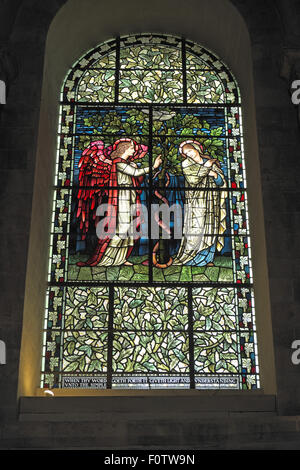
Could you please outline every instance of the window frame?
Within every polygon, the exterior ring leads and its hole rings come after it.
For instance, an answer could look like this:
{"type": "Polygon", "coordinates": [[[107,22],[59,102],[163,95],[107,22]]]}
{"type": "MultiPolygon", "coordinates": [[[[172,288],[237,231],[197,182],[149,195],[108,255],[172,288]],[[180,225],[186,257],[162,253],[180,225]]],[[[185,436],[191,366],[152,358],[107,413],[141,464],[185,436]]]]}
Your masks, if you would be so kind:
{"type": "MultiPolygon", "coordinates": [[[[237,108],[240,120],[242,124],[240,96],[235,80],[230,73],[228,69],[219,59],[206,49],[192,42],[187,40],[183,37],[179,38],[164,35],[144,33],[138,36],[127,36],[122,38],[118,37],[114,39],[101,44],[81,57],[68,74],[63,85],[61,95],[61,109],[60,114],[61,120],[59,138],[70,140],[68,153],[71,153],[71,160],[70,165],[72,175],[74,163],[74,138],[75,134],[66,133],[63,123],[62,114],[66,112],[64,108],[72,108],[73,119],[69,114],[70,122],[69,129],[73,126],[73,130],[75,129],[76,115],[76,110],[78,106],[85,106],[90,105],[94,108],[101,109],[105,108],[116,109],[121,107],[126,108],[143,108],[148,107],[149,117],[149,140],[151,150],[153,139],[152,122],[153,110],[163,108],[182,109],[183,107],[187,109],[212,108],[220,107],[225,109],[237,108]],[[119,102],[118,98],[119,94],[119,80],[121,67],[120,60],[120,54],[122,43],[124,48],[129,44],[134,45],[147,44],[148,36],[150,36],[150,42],[154,38],[156,44],[160,45],[166,43],[168,47],[172,47],[172,43],[177,42],[178,49],[174,46],[175,50],[180,50],[182,61],[183,93],[183,98],[182,102],[170,103],[163,103],[119,102]],[[187,51],[204,55],[210,62],[211,67],[216,74],[223,74],[223,78],[227,76],[229,84],[226,89],[230,99],[235,95],[235,102],[213,103],[188,103],[188,95],[187,81],[186,58],[187,51]],[[107,57],[108,51],[115,52],[116,61],[115,66],[115,83],[114,92],[115,100],[112,102],[82,102],[76,100],[78,89],[86,71],[93,69],[93,65],[89,61],[94,61],[96,56],[101,61],[101,52],[103,57],[107,57]],[[70,90],[70,84],[74,86],[70,90]]],[[[161,286],[167,287],[172,286],[184,286],[188,293],[189,326],[188,331],[189,342],[190,386],[190,390],[195,388],[195,368],[194,352],[192,306],[192,289],[196,287],[222,287],[222,283],[218,282],[215,283],[211,282],[207,284],[200,282],[198,286],[194,281],[182,283],[174,281],[170,283],[164,282],[161,286]]],[[[108,352],[111,363],[113,334],[112,320],[113,314],[113,307],[112,303],[114,283],[106,281],[103,285],[108,286],[110,302],[109,310],[108,345],[108,352]]],[[[62,160],[58,151],[58,156],[56,165],[57,181],[62,178],[62,185],[55,184],[55,191],[66,189],[67,192],[69,186],[69,182],[65,187],[63,183],[66,178],[65,173],[61,178],[59,171],[59,166],[62,160]]],[[[61,281],[53,282],[53,279],[49,278],[49,286],[58,287],[72,285],[73,283],[61,281]]],[[[151,274],[148,283],[135,283],[136,286],[160,286],[159,282],[153,282],[151,274]]],[[[107,373],[107,387],[109,390],[112,386],[112,371],[110,366],[107,373]]],[[[244,285],[235,283],[227,283],[223,286],[236,289],[235,297],[237,298],[237,288],[244,285]]],[[[152,171],[150,170],[149,194],[151,195],[153,191],[152,182],[152,171]]],[[[228,158],[228,148],[230,135],[226,133],[225,137],[227,157],[228,158]]],[[[253,344],[256,362],[257,360],[257,344],[255,339],[253,344]]],[[[241,127],[239,136],[243,145],[243,131],[241,127]]],[[[124,286],[130,286],[131,284],[124,281],[117,285],[124,286]]],[[[228,110],[224,114],[226,126],[228,125],[227,116],[228,110]]],[[[150,261],[149,272],[152,273],[152,261],[150,255],[150,261]]],[[[153,243],[150,238],[150,251],[152,254],[153,243]]],[[[246,193],[247,189],[243,184],[240,189],[246,193]]],[[[247,285],[248,289],[253,289],[253,282],[247,285]]],[[[245,178],[245,169],[243,169],[243,183],[246,183],[245,178]]],[[[229,187],[228,190],[232,190],[239,191],[239,188],[229,187]]],[[[256,335],[255,320],[253,321],[254,335],[256,335]]],[[[257,371],[254,375],[258,376],[259,372],[259,367],[257,363],[257,371]]],[[[249,248],[249,259],[251,264],[251,252],[249,248]]],[[[68,224],[70,223],[70,207],[69,209],[68,224]]],[[[243,164],[243,146],[240,152],[241,152],[243,164]]],[[[85,287],[89,285],[89,282],[84,282],[85,287]]],[[[97,287],[97,284],[92,283],[91,286],[97,287]]],[[[45,319],[45,336],[47,331],[45,319]]],[[[237,326],[235,331],[239,337],[237,326]]],[[[67,240],[70,234],[68,229],[67,236],[67,240]]],[[[233,212],[231,207],[230,212],[232,217],[233,212]]],[[[253,310],[253,318],[255,319],[254,308],[253,310]]],[[[245,200],[245,207],[247,212],[247,205],[245,200]]],[[[243,373],[239,370],[239,377],[243,373]]],[[[152,156],[152,151],[150,151],[150,159],[152,156]]],[[[230,238],[234,239],[232,232],[230,238]]],[[[84,375],[84,373],[79,373],[76,375],[84,375]]],[[[224,91],[226,84],[223,82],[224,91]]],[[[58,373],[63,375],[63,370],[58,373]]],[[[249,233],[245,236],[250,237],[249,233]]]]}

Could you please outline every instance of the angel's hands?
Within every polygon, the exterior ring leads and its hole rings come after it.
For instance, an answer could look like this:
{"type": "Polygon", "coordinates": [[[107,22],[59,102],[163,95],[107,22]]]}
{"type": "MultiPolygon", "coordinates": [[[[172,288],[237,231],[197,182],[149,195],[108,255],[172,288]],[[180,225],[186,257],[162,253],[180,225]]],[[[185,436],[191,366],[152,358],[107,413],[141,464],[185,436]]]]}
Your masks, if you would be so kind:
{"type": "Polygon", "coordinates": [[[159,167],[162,163],[161,154],[157,157],[156,157],[153,167],[155,169],[159,167]]]}
{"type": "Polygon", "coordinates": [[[203,165],[206,167],[211,168],[213,164],[218,160],[216,159],[210,159],[203,165]]]}
{"type": "Polygon", "coordinates": [[[212,170],[209,172],[209,176],[211,176],[215,178],[215,179],[219,177],[218,176],[217,172],[216,172],[212,170]]]}

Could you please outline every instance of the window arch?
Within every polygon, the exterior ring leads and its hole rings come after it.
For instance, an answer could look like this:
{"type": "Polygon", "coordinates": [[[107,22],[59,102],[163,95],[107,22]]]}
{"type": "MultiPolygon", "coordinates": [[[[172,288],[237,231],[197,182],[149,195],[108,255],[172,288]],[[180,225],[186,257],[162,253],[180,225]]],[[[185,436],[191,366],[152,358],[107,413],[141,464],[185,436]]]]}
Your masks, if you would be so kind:
{"type": "MultiPolygon", "coordinates": [[[[84,55],[75,65],[67,76],[62,90],[51,242],[42,367],[42,387],[148,388],[224,388],[243,389],[259,387],[253,289],[244,158],[241,105],[237,84],[226,66],[211,52],[183,38],[156,34],[144,34],[137,36],[127,36],[108,41],[84,55]],[[151,215],[151,204],[165,200],[168,207],[173,203],[180,207],[184,226],[191,220],[190,232],[197,229],[196,220],[204,224],[199,248],[190,250],[185,242],[174,237],[177,220],[174,214],[170,221],[171,239],[164,240],[162,224],[156,239],[142,237],[126,247],[127,265],[104,261],[97,254],[95,263],[89,262],[101,248],[95,233],[93,209],[100,191],[104,202],[109,202],[113,180],[118,213],[121,192],[125,200],[130,191],[148,208],[147,219],[150,232],[157,219],[151,215]],[[119,141],[125,138],[130,139],[138,148],[147,147],[148,153],[138,160],[137,169],[144,172],[144,180],[137,187],[133,178],[131,187],[109,177],[105,184],[85,178],[91,168],[84,168],[83,156],[102,154],[108,159],[119,141]],[[200,152],[200,163],[192,160],[183,152],[185,144],[200,152]],[[154,170],[155,158],[162,153],[162,164],[154,170]],[[183,170],[183,161],[192,163],[183,170]],[[215,159],[212,168],[208,167],[211,158],[215,159]]],[[[118,246],[111,253],[121,252],[118,246]]]]}

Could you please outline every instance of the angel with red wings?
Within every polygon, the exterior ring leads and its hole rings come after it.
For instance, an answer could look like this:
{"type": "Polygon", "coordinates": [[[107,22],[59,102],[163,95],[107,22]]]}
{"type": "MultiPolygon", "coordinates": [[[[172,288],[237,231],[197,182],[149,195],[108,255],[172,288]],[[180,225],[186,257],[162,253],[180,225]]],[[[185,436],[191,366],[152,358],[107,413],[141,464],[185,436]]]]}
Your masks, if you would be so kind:
{"type": "MultiPolygon", "coordinates": [[[[90,212],[96,224],[97,222],[96,211],[98,206],[105,200],[107,205],[106,218],[106,235],[98,239],[93,255],[85,262],[78,262],[77,266],[99,266],[132,265],[128,260],[134,246],[135,239],[130,235],[133,219],[131,208],[132,204],[140,204],[141,184],[145,175],[149,172],[149,167],[138,168],[134,160],[143,158],[148,153],[148,147],[137,143],[129,138],[121,138],[112,145],[105,148],[103,141],[94,141],[84,150],[79,161],[79,176],[78,207],[76,215],[80,222],[81,237],[83,241],[89,229],[90,212]]],[[[153,169],[158,168],[162,162],[159,155],[154,162],[153,169]]],[[[141,224],[141,214],[137,214],[136,229],[141,224]]]]}

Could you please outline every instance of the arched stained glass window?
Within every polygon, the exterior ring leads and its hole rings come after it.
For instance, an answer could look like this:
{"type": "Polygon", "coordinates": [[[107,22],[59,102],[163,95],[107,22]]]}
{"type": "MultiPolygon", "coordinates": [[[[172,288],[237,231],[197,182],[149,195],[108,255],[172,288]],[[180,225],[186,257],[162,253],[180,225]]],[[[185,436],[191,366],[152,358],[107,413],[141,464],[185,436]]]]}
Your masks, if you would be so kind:
{"type": "Polygon", "coordinates": [[[118,38],[104,43],[83,56],[69,72],[62,88],[53,209],[42,366],[41,387],[164,389],[253,389],[259,387],[259,381],[252,273],[240,95],[234,78],[224,64],[209,51],[183,38],[156,34],[143,34],[118,38]]]}

